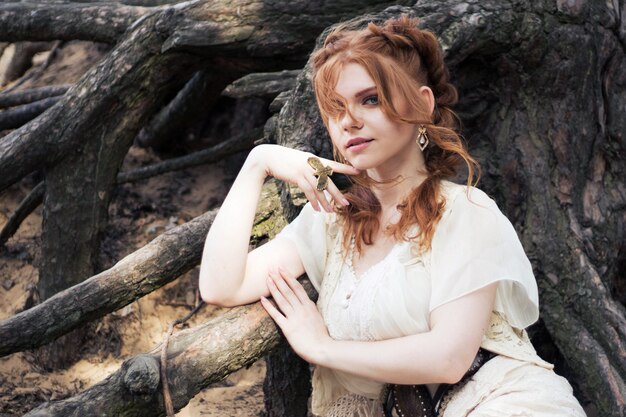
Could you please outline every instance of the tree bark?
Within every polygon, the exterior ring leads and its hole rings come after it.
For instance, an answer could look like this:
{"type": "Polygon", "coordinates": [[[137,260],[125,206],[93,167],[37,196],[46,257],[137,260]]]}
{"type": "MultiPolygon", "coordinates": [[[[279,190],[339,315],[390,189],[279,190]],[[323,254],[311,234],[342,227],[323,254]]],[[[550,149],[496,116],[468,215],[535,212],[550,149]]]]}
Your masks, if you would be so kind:
{"type": "MultiPolygon", "coordinates": [[[[626,120],[621,116],[626,105],[625,86],[626,7],[623,2],[566,1],[562,0],[534,2],[496,1],[470,2],[444,0],[437,2],[420,2],[412,9],[394,8],[372,17],[378,20],[409,10],[422,18],[422,25],[435,31],[440,37],[455,82],[462,94],[458,109],[471,150],[484,165],[482,188],[493,196],[515,226],[533,264],[540,288],[542,319],[550,335],[572,370],[571,379],[582,395],[594,403],[600,415],[612,417],[626,414],[626,320],[623,267],[626,263],[626,240],[623,232],[626,219],[626,189],[623,158],[626,153],[626,120]]],[[[233,2],[229,8],[220,2],[198,2],[168,10],[144,19],[132,34],[150,22],[163,41],[151,45],[160,52],[191,52],[210,57],[217,67],[228,69],[241,64],[253,72],[300,64],[312,41],[310,33],[338,20],[334,11],[319,20],[307,14],[311,6],[296,1],[287,5],[233,2]],[[281,27],[281,13],[294,18],[281,27]],[[228,9],[233,17],[238,6],[241,18],[228,20],[228,9]]],[[[55,164],[61,156],[80,142],[80,137],[56,135],[49,117],[44,128],[32,122],[0,141],[0,190],[5,188],[44,163],[55,164]]],[[[330,147],[304,75],[304,71],[277,121],[276,140],[329,157],[330,147]]],[[[89,109],[105,102],[94,94],[94,87],[84,82],[67,93],[75,100],[81,91],[92,94],[89,109]]],[[[83,117],[59,110],[59,104],[47,112],[60,120],[76,120],[76,126],[86,125],[83,117]]],[[[157,91],[163,84],[154,79],[149,91],[157,91]]]]}

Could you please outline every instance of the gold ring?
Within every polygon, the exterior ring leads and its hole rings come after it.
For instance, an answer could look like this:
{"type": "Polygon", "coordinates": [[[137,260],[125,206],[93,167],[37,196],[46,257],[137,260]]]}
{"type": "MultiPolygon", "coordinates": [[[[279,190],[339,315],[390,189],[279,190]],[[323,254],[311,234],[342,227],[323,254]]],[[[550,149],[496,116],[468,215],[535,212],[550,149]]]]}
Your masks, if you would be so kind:
{"type": "Polygon", "coordinates": [[[328,184],[328,177],[334,173],[331,167],[323,165],[319,158],[315,157],[309,157],[307,160],[308,164],[315,170],[314,174],[317,179],[316,189],[319,191],[322,191],[326,189],[328,184]]]}

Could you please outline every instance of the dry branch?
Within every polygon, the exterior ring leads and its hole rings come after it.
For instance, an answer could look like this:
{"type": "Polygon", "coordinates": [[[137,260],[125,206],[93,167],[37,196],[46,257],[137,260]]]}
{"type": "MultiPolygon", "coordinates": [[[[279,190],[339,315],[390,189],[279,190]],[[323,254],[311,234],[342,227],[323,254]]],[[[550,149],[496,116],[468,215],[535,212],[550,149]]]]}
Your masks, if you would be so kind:
{"type": "Polygon", "coordinates": [[[4,245],[6,242],[18,229],[23,220],[31,213],[42,203],[45,191],[45,183],[42,181],[33,188],[26,198],[23,199],[5,224],[0,233],[0,246],[4,245]]]}
{"type": "Polygon", "coordinates": [[[162,162],[127,172],[120,173],[117,177],[117,183],[122,183],[134,181],[151,177],[164,173],[183,169],[208,163],[214,163],[225,157],[241,151],[248,150],[252,148],[256,139],[260,138],[263,135],[261,127],[248,132],[246,132],[218,144],[210,148],[177,158],[173,158],[162,162]]]}
{"type": "Polygon", "coordinates": [[[30,103],[0,111],[0,131],[3,130],[18,128],[32,120],[60,101],[61,97],[57,96],[58,97],[50,97],[30,103]]]}
{"type": "Polygon", "coordinates": [[[213,69],[206,69],[196,72],[193,76],[178,93],[175,98],[156,114],[154,118],[138,133],[137,140],[143,146],[148,146],[158,150],[164,149],[164,145],[173,140],[182,140],[188,126],[208,114],[219,98],[221,92],[228,83],[237,76],[235,72],[228,74],[216,74],[213,69]]]}
{"type": "Polygon", "coordinates": [[[284,71],[268,73],[257,73],[249,74],[237,80],[228,86],[222,94],[228,97],[236,98],[251,97],[265,97],[272,98],[283,92],[290,90],[294,87],[297,77],[301,70],[284,70],[284,71]]]}
{"type": "Polygon", "coordinates": [[[64,95],[71,86],[72,85],[55,85],[53,86],[39,87],[12,93],[4,93],[0,94],[0,108],[4,108],[9,107],[31,103],[47,98],[64,95]]]}
{"type": "MultiPolygon", "coordinates": [[[[162,234],[140,249],[127,256],[109,269],[61,292],[32,308],[0,322],[0,356],[43,345],[94,319],[101,317],[122,307],[166,284],[197,265],[201,257],[204,241],[217,210],[208,212],[188,222],[162,234]]],[[[272,237],[286,224],[280,203],[280,195],[275,181],[268,181],[265,185],[260,199],[254,224],[253,237],[254,242],[260,242],[272,237]]]]}

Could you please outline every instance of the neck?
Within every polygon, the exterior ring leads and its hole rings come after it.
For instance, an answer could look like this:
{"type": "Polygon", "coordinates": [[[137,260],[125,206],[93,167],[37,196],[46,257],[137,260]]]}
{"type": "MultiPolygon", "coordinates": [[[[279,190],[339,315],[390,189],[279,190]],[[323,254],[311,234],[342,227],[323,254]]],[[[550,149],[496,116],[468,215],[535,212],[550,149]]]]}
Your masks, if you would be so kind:
{"type": "Polygon", "coordinates": [[[394,166],[389,164],[385,166],[380,166],[367,171],[369,177],[377,181],[384,183],[372,185],[372,191],[379,201],[384,212],[390,208],[394,208],[403,201],[410,192],[421,184],[427,177],[427,172],[422,158],[417,163],[398,165],[394,166]]]}

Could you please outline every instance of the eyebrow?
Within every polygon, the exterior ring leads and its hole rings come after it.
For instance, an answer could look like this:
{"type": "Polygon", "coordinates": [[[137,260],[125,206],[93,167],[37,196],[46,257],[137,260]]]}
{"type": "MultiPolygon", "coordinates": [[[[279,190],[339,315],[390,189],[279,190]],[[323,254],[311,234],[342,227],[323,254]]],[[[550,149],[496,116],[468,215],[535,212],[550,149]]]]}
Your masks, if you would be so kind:
{"type": "Polygon", "coordinates": [[[369,87],[360,91],[355,94],[355,98],[360,98],[368,94],[373,93],[377,91],[377,87],[375,86],[371,86],[373,87],[369,87]]]}

